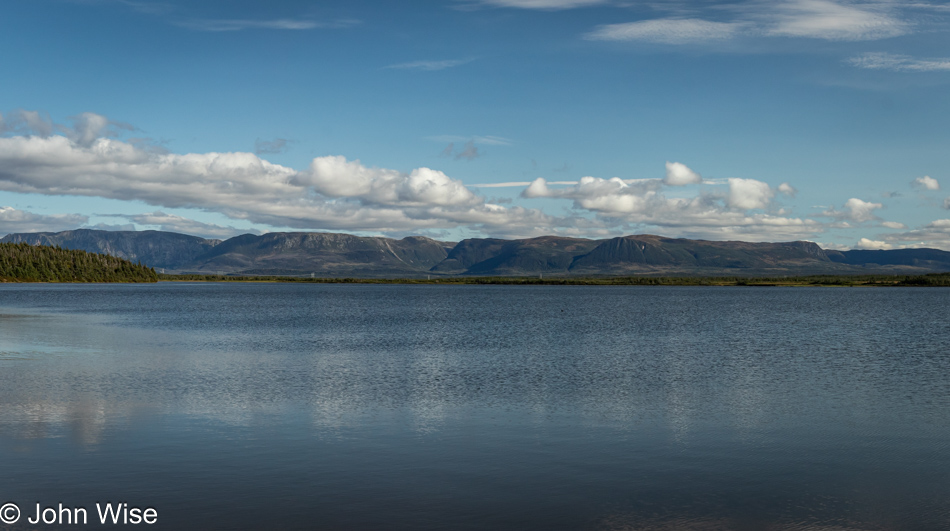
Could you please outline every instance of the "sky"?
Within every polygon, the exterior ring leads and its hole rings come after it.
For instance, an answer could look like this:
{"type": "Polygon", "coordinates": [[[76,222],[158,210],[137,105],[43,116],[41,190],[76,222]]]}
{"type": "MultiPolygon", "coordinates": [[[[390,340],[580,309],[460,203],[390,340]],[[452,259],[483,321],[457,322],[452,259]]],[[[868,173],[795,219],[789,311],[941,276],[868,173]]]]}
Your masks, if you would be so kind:
{"type": "Polygon", "coordinates": [[[402,0],[289,1],[4,0],[0,27],[0,234],[92,228],[111,230],[166,230],[214,238],[279,231],[323,231],[398,237],[421,235],[448,241],[478,237],[520,238],[547,235],[598,238],[643,234],[714,240],[775,241],[809,240],[833,249],[950,248],[950,3],[832,0],[669,0],[402,0]]]}

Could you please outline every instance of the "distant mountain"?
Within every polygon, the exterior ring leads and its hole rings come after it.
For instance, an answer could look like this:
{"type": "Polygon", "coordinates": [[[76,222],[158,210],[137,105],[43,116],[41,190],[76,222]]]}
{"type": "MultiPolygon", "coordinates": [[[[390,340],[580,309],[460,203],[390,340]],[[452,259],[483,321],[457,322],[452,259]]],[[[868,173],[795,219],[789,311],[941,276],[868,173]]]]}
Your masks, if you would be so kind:
{"type": "Polygon", "coordinates": [[[431,270],[435,272],[455,274],[486,275],[519,275],[549,272],[567,272],[576,256],[587,252],[596,247],[598,242],[593,240],[548,236],[518,240],[482,239],[468,239],[458,243],[449,253],[446,259],[431,270]]]}
{"type": "Polygon", "coordinates": [[[653,271],[684,272],[699,270],[737,274],[747,274],[742,271],[781,272],[792,270],[835,267],[824,252],[816,243],[800,241],[783,243],[755,243],[736,241],[710,241],[666,238],[650,235],[619,237],[604,241],[587,254],[575,258],[568,269],[574,274],[633,274],[653,271]]]}
{"type": "Polygon", "coordinates": [[[950,252],[931,249],[910,249],[883,251],[825,251],[813,242],[758,243],[735,241],[710,241],[668,238],[651,235],[638,235],[596,240],[550,236],[513,240],[485,238],[467,239],[454,244],[417,236],[398,239],[330,233],[302,232],[243,235],[222,241],[159,231],[125,232],[78,230],[55,233],[9,234],[1,242],[22,242],[104,253],[180,273],[284,275],[315,275],[323,277],[415,277],[429,275],[481,275],[485,276],[564,275],[585,276],[608,275],[644,275],[775,276],[817,274],[913,274],[950,271],[950,252]]]}
{"type": "Polygon", "coordinates": [[[64,249],[77,250],[110,255],[125,259],[135,263],[140,262],[154,268],[178,269],[193,262],[198,256],[207,252],[220,243],[222,240],[211,240],[172,232],[154,231],[109,231],[84,229],[53,233],[26,233],[10,234],[0,239],[0,243],[28,243],[32,245],[57,246],[64,249]]]}
{"type": "Polygon", "coordinates": [[[424,237],[408,237],[400,240],[378,237],[362,237],[345,234],[301,232],[289,233],[270,233],[259,236],[247,234],[228,239],[181,269],[191,272],[208,273],[223,273],[240,272],[250,274],[315,274],[321,276],[385,276],[415,274],[427,271],[447,257],[446,244],[424,237]]]}
{"type": "Polygon", "coordinates": [[[924,248],[916,249],[874,250],[826,251],[828,258],[835,262],[865,267],[886,266],[909,266],[944,271],[950,270],[950,252],[940,250],[924,248]]]}

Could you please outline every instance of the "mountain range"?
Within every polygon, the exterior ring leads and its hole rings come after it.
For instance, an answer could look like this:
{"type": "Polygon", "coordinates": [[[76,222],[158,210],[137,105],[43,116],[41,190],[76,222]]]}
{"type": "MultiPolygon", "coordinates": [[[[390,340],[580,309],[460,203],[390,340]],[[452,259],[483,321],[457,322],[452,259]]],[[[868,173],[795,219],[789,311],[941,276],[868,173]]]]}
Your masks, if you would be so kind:
{"type": "Polygon", "coordinates": [[[445,275],[510,276],[545,275],[555,276],[650,275],[769,276],[820,274],[912,274],[950,271],[950,252],[935,249],[863,250],[840,251],[823,249],[813,242],[801,241],[778,243],[691,240],[648,235],[635,235],[597,240],[551,236],[510,240],[487,238],[466,239],[459,242],[446,242],[418,236],[397,239],[333,233],[297,232],[240,235],[223,241],[164,231],[109,231],[83,229],[53,233],[9,233],[0,242],[54,246],[112,255],[172,273],[271,275],[311,275],[323,277],[411,277],[445,275]]]}

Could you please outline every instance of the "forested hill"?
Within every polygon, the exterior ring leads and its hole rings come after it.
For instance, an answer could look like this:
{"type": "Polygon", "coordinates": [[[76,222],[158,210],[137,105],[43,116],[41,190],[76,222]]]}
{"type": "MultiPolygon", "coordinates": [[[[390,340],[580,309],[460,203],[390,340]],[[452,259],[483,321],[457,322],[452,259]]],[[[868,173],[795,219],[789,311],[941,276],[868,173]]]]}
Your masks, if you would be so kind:
{"type": "Polygon", "coordinates": [[[0,243],[0,282],[156,282],[159,278],[154,270],[146,266],[135,264],[120,258],[78,250],[67,250],[55,247],[35,246],[25,243],[0,243]]]}

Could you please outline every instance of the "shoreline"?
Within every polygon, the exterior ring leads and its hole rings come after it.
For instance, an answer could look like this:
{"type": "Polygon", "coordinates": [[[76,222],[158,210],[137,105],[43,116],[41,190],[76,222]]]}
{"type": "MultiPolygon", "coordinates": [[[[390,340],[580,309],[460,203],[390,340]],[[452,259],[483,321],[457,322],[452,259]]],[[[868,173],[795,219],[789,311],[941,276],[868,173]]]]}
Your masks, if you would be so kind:
{"type": "Polygon", "coordinates": [[[563,277],[547,278],[521,277],[456,277],[429,279],[406,278],[300,277],[264,275],[159,275],[159,282],[211,282],[355,284],[452,285],[600,286],[694,286],[803,287],[950,287],[950,273],[935,273],[923,275],[824,275],[777,277],[589,277],[567,278],[563,277]]]}

